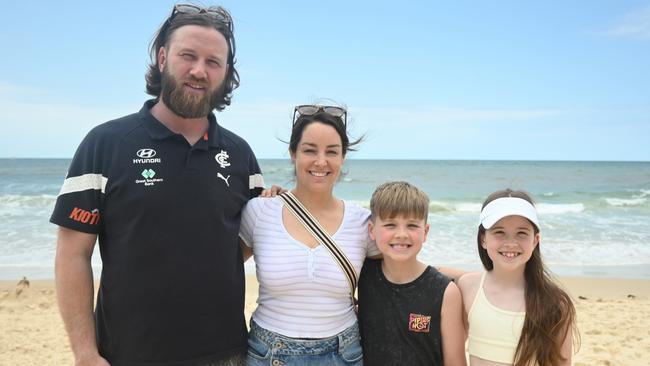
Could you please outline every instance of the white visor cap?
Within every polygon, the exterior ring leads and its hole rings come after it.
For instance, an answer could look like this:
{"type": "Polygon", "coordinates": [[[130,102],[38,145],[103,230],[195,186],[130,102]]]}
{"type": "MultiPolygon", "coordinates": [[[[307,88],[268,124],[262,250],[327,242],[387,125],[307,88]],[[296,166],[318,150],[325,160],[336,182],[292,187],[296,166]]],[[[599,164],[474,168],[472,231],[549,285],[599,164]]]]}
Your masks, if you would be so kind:
{"type": "Polygon", "coordinates": [[[486,230],[491,228],[496,222],[505,217],[510,216],[521,216],[528,219],[539,229],[539,223],[536,209],[532,204],[524,199],[515,197],[502,197],[494,200],[487,204],[481,211],[479,225],[483,225],[486,230]]]}

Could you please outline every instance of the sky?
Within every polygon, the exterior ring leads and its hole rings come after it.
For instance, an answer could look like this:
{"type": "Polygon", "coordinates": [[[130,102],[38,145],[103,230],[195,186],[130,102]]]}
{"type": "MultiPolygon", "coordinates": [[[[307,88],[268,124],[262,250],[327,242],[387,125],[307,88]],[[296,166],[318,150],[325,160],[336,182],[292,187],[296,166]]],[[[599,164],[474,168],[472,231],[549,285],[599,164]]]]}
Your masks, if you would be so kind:
{"type": "MultiPolygon", "coordinates": [[[[237,66],[242,84],[234,93],[232,105],[217,115],[219,123],[247,140],[259,158],[286,158],[293,106],[318,102],[347,106],[351,137],[365,136],[365,141],[351,157],[362,159],[589,160],[650,162],[650,1],[417,1],[252,1],[234,0],[217,3],[231,11],[235,24],[237,66]]],[[[0,158],[70,158],[87,132],[95,125],[139,110],[146,99],[144,76],[149,59],[148,46],[155,32],[172,10],[172,1],[37,1],[4,3],[0,16],[0,158]]]]}

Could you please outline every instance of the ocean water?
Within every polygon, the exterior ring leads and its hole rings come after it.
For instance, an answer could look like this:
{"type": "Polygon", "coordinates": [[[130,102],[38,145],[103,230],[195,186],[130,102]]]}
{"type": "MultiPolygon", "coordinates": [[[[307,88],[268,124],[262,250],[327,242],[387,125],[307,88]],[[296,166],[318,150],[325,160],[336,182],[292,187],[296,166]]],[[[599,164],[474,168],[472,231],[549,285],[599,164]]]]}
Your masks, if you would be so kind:
{"type": "MultiPolygon", "coordinates": [[[[431,199],[429,216],[430,230],[428,240],[419,256],[424,262],[477,270],[481,266],[476,252],[476,227],[481,204],[488,194],[502,188],[524,189],[535,197],[541,221],[541,249],[545,261],[553,272],[562,275],[579,275],[650,279],[650,162],[567,162],[513,161],[356,160],[352,157],[346,162],[344,175],[334,190],[337,196],[367,207],[374,188],[387,180],[406,180],[423,189],[431,199]]],[[[66,159],[0,159],[0,279],[31,278],[53,278],[56,227],[48,221],[70,161],[66,159]]],[[[288,160],[260,160],[266,183],[292,187],[293,168],[288,160]]],[[[92,260],[98,277],[101,260],[96,254],[92,260]]],[[[247,271],[254,271],[253,265],[247,262],[247,271]]]]}

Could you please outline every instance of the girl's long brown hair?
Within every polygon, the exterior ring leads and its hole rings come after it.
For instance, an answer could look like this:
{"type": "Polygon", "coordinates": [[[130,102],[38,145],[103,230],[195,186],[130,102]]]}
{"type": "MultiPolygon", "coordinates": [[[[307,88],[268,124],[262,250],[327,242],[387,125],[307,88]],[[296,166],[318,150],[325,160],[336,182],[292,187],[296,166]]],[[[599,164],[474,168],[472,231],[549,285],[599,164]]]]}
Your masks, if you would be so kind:
{"type": "MultiPolygon", "coordinates": [[[[577,329],[575,308],[569,295],[557,285],[543,263],[538,243],[525,267],[524,274],[526,284],[525,293],[525,299],[526,313],[524,323],[513,361],[513,366],[522,366],[535,365],[535,361],[540,366],[556,365],[565,360],[561,353],[562,346],[568,331],[571,333],[576,349],[579,344],[579,334],[577,329]]],[[[483,208],[494,199],[505,197],[515,197],[524,199],[534,205],[533,199],[525,192],[507,189],[495,192],[489,196],[483,204],[483,208]]],[[[485,229],[480,224],[477,238],[479,255],[484,267],[488,271],[493,270],[493,262],[481,244],[485,234],[485,229]]],[[[540,229],[533,224],[535,235],[540,229]]]]}

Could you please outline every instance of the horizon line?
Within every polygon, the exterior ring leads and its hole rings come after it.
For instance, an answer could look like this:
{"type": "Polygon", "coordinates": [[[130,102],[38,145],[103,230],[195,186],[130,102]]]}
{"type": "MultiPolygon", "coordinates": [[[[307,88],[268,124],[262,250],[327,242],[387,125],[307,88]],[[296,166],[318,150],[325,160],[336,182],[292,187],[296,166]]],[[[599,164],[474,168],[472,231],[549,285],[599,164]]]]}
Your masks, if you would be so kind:
{"type": "MultiPolygon", "coordinates": [[[[585,162],[608,163],[650,163],[650,160],[597,160],[575,159],[559,159],[555,160],[551,159],[482,159],[460,158],[405,158],[401,159],[387,158],[354,158],[348,160],[355,161],[448,161],[469,162],[473,161],[490,162],[567,162],[585,162]]],[[[0,156],[0,160],[72,160],[72,157],[6,157],[0,156]]],[[[276,158],[258,157],[257,161],[268,160],[290,160],[287,158],[276,158]]]]}

